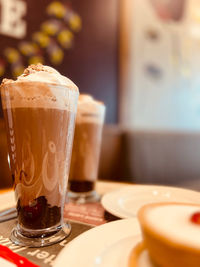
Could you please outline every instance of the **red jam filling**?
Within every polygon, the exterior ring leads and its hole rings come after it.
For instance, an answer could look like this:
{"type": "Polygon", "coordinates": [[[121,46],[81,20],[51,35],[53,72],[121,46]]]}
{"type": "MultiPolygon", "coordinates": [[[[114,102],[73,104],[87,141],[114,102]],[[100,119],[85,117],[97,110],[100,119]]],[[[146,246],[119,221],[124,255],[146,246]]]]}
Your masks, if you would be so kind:
{"type": "Polygon", "coordinates": [[[199,224],[200,226],[200,212],[197,212],[193,214],[190,219],[192,220],[190,221],[196,224],[199,224]]]}

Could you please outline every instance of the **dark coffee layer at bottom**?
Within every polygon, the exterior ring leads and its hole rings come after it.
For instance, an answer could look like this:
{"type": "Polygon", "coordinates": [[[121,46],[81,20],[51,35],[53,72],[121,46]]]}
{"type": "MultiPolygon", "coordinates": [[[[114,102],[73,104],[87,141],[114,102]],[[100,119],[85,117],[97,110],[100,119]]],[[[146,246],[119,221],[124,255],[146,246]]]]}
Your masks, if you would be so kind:
{"type": "Polygon", "coordinates": [[[70,181],[69,182],[69,190],[71,190],[71,191],[80,193],[83,192],[89,192],[94,190],[95,186],[95,182],[89,181],[84,181],[72,180],[70,181]]]}
{"type": "Polygon", "coordinates": [[[38,230],[51,227],[55,225],[60,223],[61,215],[61,208],[56,206],[51,207],[47,202],[47,200],[44,196],[40,196],[31,203],[31,205],[25,206],[21,206],[19,198],[17,205],[18,216],[18,220],[19,224],[26,228],[31,229],[38,230]]]}

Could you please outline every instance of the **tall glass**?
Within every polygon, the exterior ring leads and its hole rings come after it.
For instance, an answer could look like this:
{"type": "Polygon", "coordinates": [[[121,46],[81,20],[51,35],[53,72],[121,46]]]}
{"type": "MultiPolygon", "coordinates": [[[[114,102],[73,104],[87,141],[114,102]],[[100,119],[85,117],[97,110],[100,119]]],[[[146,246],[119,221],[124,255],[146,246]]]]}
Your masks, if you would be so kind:
{"type": "Polygon", "coordinates": [[[70,168],[69,185],[68,197],[72,201],[80,203],[93,202],[98,200],[98,196],[95,190],[95,185],[98,177],[98,171],[99,159],[101,148],[102,130],[104,121],[105,113],[105,107],[103,103],[95,100],[90,96],[85,94],[79,96],[77,116],[76,120],[75,129],[74,141],[73,146],[71,166],[70,168]]]}
{"type": "Polygon", "coordinates": [[[14,182],[14,186],[17,203],[18,222],[11,234],[11,239],[15,244],[33,247],[37,247],[49,245],[57,242],[65,238],[70,233],[70,225],[63,220],[63,213],[69,169],[73,137],[75,116],[77,107],[78,91],[76,88],[69,88],[65,86],[38,82],[17,82],[1,84],[1,91],[2,103],[7,131],[11,171],[14,182]]]}

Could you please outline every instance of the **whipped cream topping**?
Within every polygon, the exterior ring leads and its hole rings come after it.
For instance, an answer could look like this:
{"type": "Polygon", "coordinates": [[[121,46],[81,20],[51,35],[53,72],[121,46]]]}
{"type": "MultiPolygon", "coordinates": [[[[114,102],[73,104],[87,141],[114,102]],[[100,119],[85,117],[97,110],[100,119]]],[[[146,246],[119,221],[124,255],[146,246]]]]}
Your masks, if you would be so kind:
{"type": "Polygon", "coordinates": [[[69,79],[61,74],[53,68],[48,66],[44,66],[41,64],[36,65],[31,65],[23,71],[25,72],[15,80],[5,79],[3,81],[1,87],[3,98],[6,91],[4,92],[3,88],[9,88],[9,93],[12,97],[10,103],[6,102],[6,96],[3,100],[3,109],[11,107],[28,107],[66,109],[66,110],[75,111],[76,109],[74,104],[77,101],[68,101],[74,97],[77,99],[78,95],[78,87],[69,79]]]}
{"type": "Polygon", "coordinates": [[[155,232],[167,239],[173,242],[177,243],[194,248],[200,249],[200,225],[195,224],[190,221],[191,216],[196,212],[200,212],[200,206],[184,205],[172,205],[163,205],[150,208],[146,211],[145,217],[145,221],[148,222],[149,227],[155,232]]]}
{"type": "Polygon", "coordinates": [[[69,79],[66,77],[62,75],[57,71],[54,68],[40,64],[36,64],[38,65],[31,65],[25,69],[23,74],[18,77],[17,80],[13,80],[5,79],[4,78],[3,83],[8,83],[27,82],[38,82],[49,83],[53,84],[62,85],[73,88],[78,89],[76,85],[69,79]]]}
{"type": "Polygon", "coordinates": [[[104,122],[105,110],[105,105],[101,102],[94,99],[91,95],[85,94],[80,94],[78,101],[78,106],[77,117],[76,122],[79,123],[87,122],[90,123],[97,123],[101,124],[104,122]]]}

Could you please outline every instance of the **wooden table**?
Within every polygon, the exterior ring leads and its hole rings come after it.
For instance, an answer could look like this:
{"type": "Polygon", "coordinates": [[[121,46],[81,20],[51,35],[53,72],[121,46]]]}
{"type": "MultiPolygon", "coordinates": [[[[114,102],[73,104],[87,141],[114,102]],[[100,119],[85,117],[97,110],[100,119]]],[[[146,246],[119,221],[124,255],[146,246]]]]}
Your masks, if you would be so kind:
{"type": "MultiPolygon", "coordinates": [[[[66,244],[85,231],[90,229],[95,225],[84,223],[80,221],[75,221],[70,218],[66,217],[71,223],[72,229],[70,236],[61,242],[48,247],[40,248],[32,248],[20,247],[13,245],[9,238],[10,233],[15,223],[15,219],[6,222],[0,223],[0,244],[6,246],[16,253],[26,258],[30,261],[42,267],[50,267],[53,263],[53,261],[56,257],[60,251],[66,244]],[[43,258],[40,256],[43,255],[43,258]]],[[[105,182],[99,180],[96,185],[96,189],[99,194],[102,195],[106,193],[111,191],[116,190],[124,186],[129,185],[125,183],[105,182]]],[[[0,190],[0,207],[2,210],[2,207],[7,208],[11,205],[15,205],[14,195],[14,191],[11,189],[0,190]]],[[[100,203],[94,203],[95,211],[100,211],[102,222],[100,223],[104,223],[108,221],[103,214],[105,212],[103,208],[100,203]]],[[[87,206],[89,210],[92,208],[91,205],[87,206]]]]}

